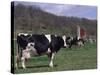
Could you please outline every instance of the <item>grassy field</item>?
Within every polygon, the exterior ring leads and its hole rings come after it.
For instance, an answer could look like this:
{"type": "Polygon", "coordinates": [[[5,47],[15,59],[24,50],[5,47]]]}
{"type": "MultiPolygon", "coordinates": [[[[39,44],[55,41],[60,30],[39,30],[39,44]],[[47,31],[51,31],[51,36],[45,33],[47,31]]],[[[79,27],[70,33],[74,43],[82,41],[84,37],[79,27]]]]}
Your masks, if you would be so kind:
{"type": "MultiPolygon", "coordinates": [[[[61,71],[76,70],[90,69],[94,69],[97,68],[97,48],[95,42],[94,44],[90,44],[88,43],[83,47],[77,47],[73,46],[72,49],[67,48],[63,48],[59,50],[54,59],[54,68],[52,68],[48,67],[48,62],[49,64],[48,57],[46,55],[38,57],[33,57],[29,59],[26,63],[26,65],[27,69],[23,69],[22,70],[21,65],[20,63],[20,67],[19,69],[15,69],[15,73],[28,73],[43,72],[48,72],[57,71],[61,71]]],[[[15,48],[16,50],[16,45],[15,48]]]]}

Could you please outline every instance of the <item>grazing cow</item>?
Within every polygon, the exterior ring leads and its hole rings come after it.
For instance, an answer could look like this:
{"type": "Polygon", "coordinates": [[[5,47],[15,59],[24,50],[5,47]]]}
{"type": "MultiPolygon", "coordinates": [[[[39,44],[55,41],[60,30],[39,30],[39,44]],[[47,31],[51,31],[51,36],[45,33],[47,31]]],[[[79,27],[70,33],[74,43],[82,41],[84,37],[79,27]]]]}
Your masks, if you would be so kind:
{"type": "MultiPolygon", "coordinates": [[[[47,35],[41,34],[42,35],[38,34],[31,34],[33,35],[25,34],[18,34],[17,39],[18,46],[20,47],[20,50],[18,50],[18,55],[22,56],[21,57],[22,68],[23,66],[24,70],[26,68],[25,63],[25,59],[27,59],[31,57],[32,56],[40,56],[45,54],[49,56],[48,57],[50,58],[50,61],[49,66],[52,67],[53,67],[53,61],[55,54],[59,51],[61,47],[66,46],[67,46],[66,43],[66,37],[64,36],[51,35],[47,35]]],[[[18,63],[19,62],[16,62],[16,68],[18,63]]],[[[18,59],[18,58],[19,57],[15,58],[18,59]]]]}
{"type": "Polygon", "coordinates": [[[76,37],[66,37],[66,44],[69,45],[69,48],[73,47],[71,46],[73,45],[84,46],[84,41],[85,43],[84,39],[79,39],[76,37]]]}

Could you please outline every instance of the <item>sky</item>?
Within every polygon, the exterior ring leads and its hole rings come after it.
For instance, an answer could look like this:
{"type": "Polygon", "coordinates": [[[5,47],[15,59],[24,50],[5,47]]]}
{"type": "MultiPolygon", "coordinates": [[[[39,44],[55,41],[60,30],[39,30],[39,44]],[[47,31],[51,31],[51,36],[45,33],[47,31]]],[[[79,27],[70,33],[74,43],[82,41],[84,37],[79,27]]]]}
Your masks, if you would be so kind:
{"type": "Polygon", "coordinates": [[[60,16],[70,16],[82,18],[95,19],[97,19],[97,7],[95,6],[79,5],[73,5],[69,4],[71,5],[67,4],[58,4],[44,3],[43,3],[29,2],[15,2],[15,5],[19,4],[28,5],[32,5],[30,6],[35,5],[39,7],[43,10],[50,13],[60,16]]]}

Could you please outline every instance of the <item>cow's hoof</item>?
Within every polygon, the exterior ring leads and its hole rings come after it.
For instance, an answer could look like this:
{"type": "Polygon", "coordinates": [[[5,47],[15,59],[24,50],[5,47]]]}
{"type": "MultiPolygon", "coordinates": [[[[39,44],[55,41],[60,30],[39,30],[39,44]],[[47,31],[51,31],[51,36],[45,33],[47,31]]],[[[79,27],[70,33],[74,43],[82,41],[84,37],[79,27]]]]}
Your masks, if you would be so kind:
{"type": "Polygon", "coordinates": [[[24,69],[26,69],[26,67],[21,67],[24,69]]]}
{"type": "Polygon", "coordinates": [[[49,67],[53,68],[53,65],[51,64],[49,64],[49,67]]]}
{"type": "Polygon", "coordinates": [[[25,70],[27,68],[22,68],[25,70]]]}

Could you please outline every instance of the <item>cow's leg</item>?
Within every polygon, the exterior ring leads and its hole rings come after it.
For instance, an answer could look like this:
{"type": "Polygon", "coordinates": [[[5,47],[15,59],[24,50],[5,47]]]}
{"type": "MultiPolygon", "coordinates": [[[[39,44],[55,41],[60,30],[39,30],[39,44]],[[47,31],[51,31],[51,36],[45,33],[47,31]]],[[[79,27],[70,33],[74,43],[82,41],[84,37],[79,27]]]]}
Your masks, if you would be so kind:
{"type": "Polygon", "coordinates": [[[56,53],[52,53],[50,56],[50,61],[49,66],[52,67],[53,67],[53,61],[55,54],[56,53]]]}
{"type": "Polygon", "coordinates": [[[23,49],[22,56],[21,60],[23,69],[25,69],[26,68],[25,63],[25,59],[29,59],[30,57],[30,50],[29,49],[25,49],[24,51],[23,49]]]}
{"type": "Polygon", "coordinates": [[[20,55],[20,49],[18,44],[17,56],[16,54],[15,59],[15,68],[17,69],[19,66],[19,62],[20,58],[19,53],[20,55]]]}
{"type": "Polygon", "coordinates": [[[21,61],[23,69],[26,69],[25,62],[25,57],[21,57],[21,61]]]}
{"type": "Polygon", "coordinates": [[[25,62],[25,50],[23,50],[22,53],[21,62],[23,70],[24,69],[26,69],[25,62]]]}
{"type": "Polygon", "coordinates": [[[19,55],[16,55],[15,58],[15,68],[17,69],[19,65],[19,55]]]}
{"type": "Polygon", "coordinates": [[[70,44],[69,47],[70,49],[72,46],[72,44],[70,44]]]}

